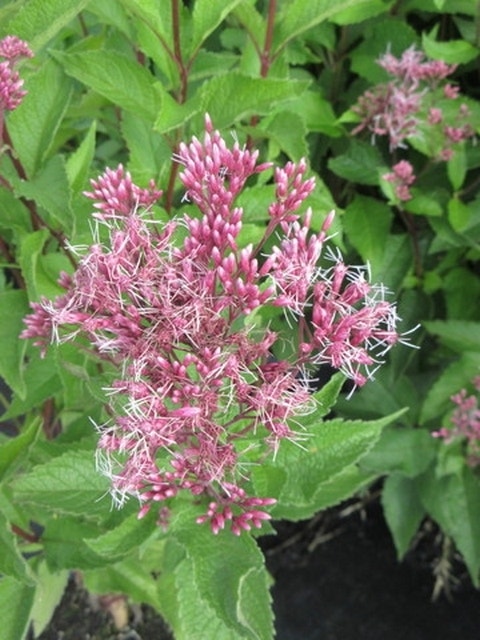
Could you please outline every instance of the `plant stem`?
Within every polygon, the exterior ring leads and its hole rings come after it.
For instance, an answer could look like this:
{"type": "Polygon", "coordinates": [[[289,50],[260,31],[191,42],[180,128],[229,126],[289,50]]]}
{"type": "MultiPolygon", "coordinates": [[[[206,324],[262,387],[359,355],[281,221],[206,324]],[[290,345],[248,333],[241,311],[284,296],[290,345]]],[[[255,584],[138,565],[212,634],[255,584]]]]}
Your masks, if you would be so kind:
{"type": "Polygon", "coordinates": [[[262,78],[267,77],[272,61],[271,52],[272,46],[276,12],[276,0],[270,0],[269,5],[267,18],[267,22],[264,45],[261,55],[261,63],[260,74],[262,78]]]}
{"type": "Polygon", "coordinates": [[[416,226],[413,220],[413,216],[402,209],[399,209],[399,214],[405,225],[409,235],[412,245],[415,275],[420,279],[423,277],[423,268],[417,230],[416,226]]]}
{"type": "MultiPolygon", "coordinates": [[[[38,230],[45,227],[51,235],[55,239],[75,270],[78,264],[75,259],[65,246],[65,240],[62,232],[55,230],[46,223],[38,213],[36,204],[33,200],[20,196],[18,199],[24,204],[30,213],[31,224],[34,230],[38,230]]],[[[20,160],[15,155],[12,150],[13,146],[6,124],[4,124],[3,131],[3,142],[5,143],[6,151],[20,179],[27,181],[28,177],[20,160]]],[[[14,192],[13,188],[4,177],[0,182],[11,191],[14,192]]]]}
{"type": "Polygon", "coordinates": [[[12,524],[11,529],[14,534],[28,542],[32,543],[36,543],[39,541],[39,537],[36,535],[28,532],[24,530],[20,527],[18,525],[12,524]]]}
{"type": "Polygon", "coordinates": [[[16,284],[17,288],[25,290],[26,288],[26,284],[20,269],[19,267],[13,266],[15,264],[15,260],[6,241],[0,236],[0,251],[3,255],[10,266],[8,267],[16,284]]]}
{"type": "Polygon", "coordinates": [[[181,46],[180,29],[179,4],[179,0],[172,0],[171,9],[172,7],[172,26],[174,50],[174,59],[179,71],[180,81],[180,89],[176,100],[182,105],[185,101],[187,96],[188,80],[188,71],[183,61],[181,46]]]}

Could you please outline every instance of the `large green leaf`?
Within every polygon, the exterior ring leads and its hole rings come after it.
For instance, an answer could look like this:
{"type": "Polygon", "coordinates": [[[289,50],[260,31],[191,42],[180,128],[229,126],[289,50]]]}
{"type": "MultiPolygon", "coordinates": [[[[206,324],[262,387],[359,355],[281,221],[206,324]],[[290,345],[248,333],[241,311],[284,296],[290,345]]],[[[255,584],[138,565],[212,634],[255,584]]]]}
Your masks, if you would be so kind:
{"type": "Polygon", "coordinates": [[[398,291],[411,266],[412,260],[412,244],[409,235],[405,233],[391,234],[387,236],[385,243],[383,261],[378,272],[381,276],[381,281],[389,291],[398,291]]]}
{"type": "Polygon", "coordinates": [[[155,87],[155,79],[147,69],[122,53],[106,50],[95,50],[75,53],[52,52],[53,56],[60,62],[67,74],[73,77],[120,107],[135,114],[151,123],[155,121],[161,106],[159,94],[155,87]]]}
{"type": "Polygon", "coordinates": [[[0,358],[0,375],[7,383],[20,397],[24,398],[26,393],[25,383],[22,372],[22,365],[26,342],[18,339],[20,332],[24,329],[23,318],[28,312],[28,300],[24,291],[18,290],[9,290],[0,292],[0,343],[2,347],[2,354],[0,358]]]}
{"type": "Polygon", "coordinates": [[[97,553],[86,543],[86,539],[93,539],[104,531],[98,527],[97,521],[87,521],[83,518],[63,514],[59,517],[57,513],[53,517],[44,519],[45,527],[42,539],[44,554],[50,571],[74,570],[84,570],[100,568],[112,564],[112,560],[97,553]]]}
{"type": "Polygon", "coordinates": [[[453,320],[445,321],[437,320],[433,321],[425,322],[424,325],[430,333],[437,335],[450,348],[460,353],[467,351],[480,353],[480,323],[476,322],[453,320]]]}
{"type": "MultiPolygon", "coordinates": [[[[384,364],[375,374],[375,379],[356,391],[350,398],[340,397],[335,407],[341,416],[353,419],[360,418],[370,420],[397,412],[403,407],[415,407],[420,400],[417,389],[410,378],[406,376],[397,377],[389,365],[384,364]]],[[[398,423],[409,427],[413,422],[411,410],[399,416],[398,423]]]]}
{"type": "Polygon", "coordinates": [[[36,417],[28,426],[24,424],[22,433],[14,437],[8,439],[0,445],[0,480],[16,466],[23,461],[28,454],[32,444],[34,443],[39,433],[39,428],[40,420],[36,417]]]}
{"type": "Polygon", "coordinates": [[[227,530],[214,537],[208,526],[200,527],[193,522],[181,529],[175,529],[173,544],[166,548],[166,554],[176,546],[177,565],[172,568],[173,578],[168,575],[160,583],[160,600],[164,593],[168,603],[167,619],[171,621],[177,640],[199,640],[210,637],[220,640],[270,640],[273,636],[272,614],[270,609],[269,578],[264,566],[263,556],[251,536],[244,534],[237,538],[227,530]]]}
{"type": "MultiPolygon", "coordinates": [[[[372,0],[310,0],[308,3],[303,0],[292,0],[284,5],[284,9],[276,26],[274,40],[274,50],[277,51],[288,42],[310,29],[341,12],[345,12],[350,9],[355,9],[355,16],[360,15],[365,15],[365,11],[372,5],[372,0]]],[[[352,15],[352,22],[358,18],[352,15]]],[[[383,7],[384,12],[387,7],[383,7]]]]}
{"type": "Polygon", "coordinates": [[[34,51],[42,48],[64,27],[70,22],[89,4],[90,0],[31,0],[27,2],[17,3],[22,5],[17,13],[8,24],[5,33],[13,33],[28,41],[34,51]]]}
{"type": "MultiPolygon", "coordinates": [[[[147,184],[149,180],[164,176],[166,184],[168,172],[171,166],[171,148],[163,136],[156,131],[152,131],[151,127],[144,121],[130,113],[126,112],[121,122],[122,133],[127,144],[129,155],[129,168],[139,182],[147,184]]],[[[163,106],[159,116],[159,121],[164,111],[163,106]]]]}
{"type": "Polygon", "coordinates": [[[30,586],[25,585],[10,577],[4,576],[0,578],[0,613],[2,640],[24,640],[28,631],[30,623],[30,617],[35,595],[35,588],[30,586]]]}
{"type": "Polygon", "coordinates": [[[345,215],[343,219],[344,228],[351,243],[360,255],[363,261],[371,265],[373,279],[383,278],[382,269],[384,262],[385,247],[392,219],[392,212],[388,206],[377,199],[357,195],[345,210],[345,215]]]}
{"type": "Polygon", "coordinates": [[[20,477],[15,481],[14,491],[16,500],[26,503],[32,503],[57,512],[92,516],[108,513],[112,502],[109,497],[105,495],[108,491],[109,485],[108,480],[95,469],[94,451],[83,451],[71,450],[43,464],[35,466],[31,471],[20,477]]]}
{"type": "Polygon", "coordinates": [[[86,539],[86,544],[96,553],[111,560],[117,560],[127,555],[146,541],[152,534],[158,530],[157,517],[156,511],[153,508],[148,515],[139,520],[136,512],[130,515],[116,527],[112,528],[104,534],[91,539],[86,539]]]}
{"type": "Polygon", "coordinates": [[[296,113],[289,110],[282,110],[270,118],[265,118],[256,130],[260,129],[268,139],[269,139],[292,160],[297,162],[308,155],[307,143],[306,142],[307,132],[303,119],[296,113]]]}
{"type": "Polygon", "coordinates": [[[364,468],[381,474],[398,472],[407,477],[412,478],[421,474],[429,467],[435,457],[438,443],[427,430],[393,427],[384,430],[378,441],[369,453],[363,458],[361,463],[364,468]]]}
{"type": "Polygon", "coordinates": [[[68,159],[65,166],[69,185],[71,189],[74,193],[79,193],[85,188],[90,172],[95,150],[96,130],[96,123],[94,120],[91,124],[84,138],[81,143],[72,155],[68,159]]]}
{"type": "Polygon", "coordinates": [[[25,387],[27,392],[24,398],[16,394],[6,412],[2,417],[6,420],[23,415],[33,409],[38,416],[38,409],[45,400],[54,396],[61,388],[60,380],[56,371],[56,364],[54,358],[48,354],[45,358],[41,359],[37,350],[30,357],[26,365],[24,376],[25,387]]]}
{"type": "MultiPolygon", "coordinates": [[[[398,418],[402,411],[375,421],[346,421],[336,419],[315,425],[311,423],[306,424],[302,421],[309,434],[302,450],[295,444],[287,442],[281,444],[274,463],[265,463],[251,470],[255,485],[259,484],[267,486],[270,480],[269,476],[273,475],[279,492],[277,505],[271,511],[277,517],[286,517],[290,519],[302,519],[312,516],[324,501],[322,494],[324,487],[334,483],[338,475],[341,483],[351,483],[352,488],[362,483],[359,475],[352,481],[352,466],[360,460],[376,443],[383,428],[398,418]]],[[[341,499],[348,497],[343,490],[339,492],[341,499]]]]}
{"type": "Polygon", "coordinates": [[[445,533],[451,537],[464,558],[473,583],[477,588],[480,584],[480,480],[469,467],[465,466],[462,471],[448,476],[438,477],[433,471],[425,475],[420,486],[420,497],[425,508],[435,521],[436,520],[445,533]]]}
{"type": "Polygon", "coordinates": [[[19,550],[16,539],[11,530],[10,524],[0,510],[0,574],[14,578],[23,584],[30,585],[34,584],[31,571],[19,550]]]}
{"type": "Polygon", "coordinates": [[[34,637],[37,638],[44,630],[50,621],[57,607],[61,600],[68,582],[70,571],[50,572],[44,560],[39,563],[37,571],[37,583],[34,602],[32,608],[31,615],[34,637]]]}
{"type": "Polygon", "coordinates": [[[205,83],[201,89],[201,95],[202,111],[209,113],[216,127],[224,128],[229,126],[241,119],[254,114],[261,115],[270,114],[277,104],[296,97],[306,91],[309,85],[308,81],[284,79],[255,78],[235,72],[213,78],[205,83]]]}
{"type": "Polygon", "coordinates": [[[196,52],[204,41],[225,19],[230,12],[244,0],[196,0],[193,7],[192,19],[193,23],[193,31],[190,44],[190,52],[189,57],[196,52]]]}
{"type": "Polygon", "coordinates": [[[47,161],[30,181],[22,181],[17,184],[15,190],[17,194],[30,200],[34,200],[40,207],[48,212],[49,216],[48,222],[56,228],[60,227],[68,236],[72,232],[73,220],[70,205],[70,191],[64,158],[57,155],[47,161]]]}
{"type": "Polygon", "coordinates": [[[385,517],[394,541],[398,559],[401,560],[408,550],[412,539],[425,515],[425,510],[419,497],[417,483],[413,480],[400,474],[393,474],[386,479],[382,493],[382,503],[385,517]]]}
{"type": "Polygon", "coordinates": [[[465,64],[477,58],[478,56],[478,47],[474,46],[465,40],[451,40],[443,42],[435,40],[438,30],[438,25],[430,34],[422,33],[422,47],[428,56],[435,59],[443,61],[450,64],[465,64]]]}
{"type": "MultiPolygon", "coordinates": [[[[341,177],[351,182],[367,185],[377,185],[378,183],[380,170],[383,164],[382,158],[378,149],[370,144],[357,140],[352,140],[348,152],[339,156],[330,159],[328,163],[329,169],[341,177]]],[[[385,167],[385,173],[388,171],[385,167]]]]}
{"type": "Polygon", "coordinates": [[[44,160],[48,155],[54,143],[56,133],[61,123],[71,97],[71,82],[65,75],[61,67],[52,60],[48,60],[33,74],[27,77],[25,85],[28,92],[21,106],[10,115],[8,125],[13,144],[27,175],[31,177],[37,172],[44,160]]]}
{"type": "Polygon", "coordinates": [[[27,287],[28,294],[30,301],[37,301],[41,296],[51,292],[49,279],[41,265],[42,263],[42,254],[45,243],[49,240],[50,236],[49,232],[45,228],[23,236],[18,258],[27,287]]]}

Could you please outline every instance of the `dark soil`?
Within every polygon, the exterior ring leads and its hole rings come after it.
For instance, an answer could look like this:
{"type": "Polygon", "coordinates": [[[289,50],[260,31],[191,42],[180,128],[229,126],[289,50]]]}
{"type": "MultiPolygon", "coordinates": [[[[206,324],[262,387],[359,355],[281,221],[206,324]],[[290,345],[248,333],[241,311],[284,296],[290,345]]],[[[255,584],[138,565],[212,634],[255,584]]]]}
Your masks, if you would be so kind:
{"type": "MultiPolygon", "coordinates": [[[[480,637],[480,593],[473,588],[462,564],[452,553],[444,557],[443,566],[449,568],[450,576],[444,570],[443,590],[434,604],[431,599],[435,581],[433,570],[445,548],[434,526],[427,524],[415,550],[401,563],[397,562],[393,545],[377,503],[365,510],[352,506],[326,513],[306,523],[277,523],[278,536],[261,539],[269,569],[276,581],[272,590],[276,618],[277,640],[476,640],[480,637]],[[355,512],[346,517],[347,510],[355,512]]],[[[172,640],[172,636],[157,613],[146,607],[131,612],[129,625],[120,631],[116,629],[107,611],[94,607],[87,593],[72,581],[48,629],[40,636],[40,640],[172,640]]]]}

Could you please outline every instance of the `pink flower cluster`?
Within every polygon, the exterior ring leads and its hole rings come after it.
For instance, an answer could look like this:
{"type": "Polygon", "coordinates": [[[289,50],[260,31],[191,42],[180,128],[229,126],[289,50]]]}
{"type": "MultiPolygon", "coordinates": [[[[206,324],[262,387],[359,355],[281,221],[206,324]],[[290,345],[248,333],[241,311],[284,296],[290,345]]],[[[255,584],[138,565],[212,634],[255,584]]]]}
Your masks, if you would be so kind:
{"type": "Polygon", "coordinates": [[[16,109],[21,103],[27,91],[23,90],[23,81],[15,67],[18,61],[24,58],[28,58],[33,57],[33,53],[30,49],[27,43],[14,36],[8,35],[0,41],[0,82],[0,111],[10,111],[16,109]]]}
{"type": "MultiPolygon", "coordinates": [[[[442,147],[439,151],[437,159],[445,161],[453,154],[453,145],[474,136],[475,132],[468,122],[469,111],[465,104],[461,104],[454,123],[447,121],[441,107],[431,105],[434,89],[456,70],[456,65],[449,65],[442,61],[425,59],[424,53],[411,46],[398,59],[388,52],[379,59],[378,64],[385,69],[392,78],[388,83],[378,85],[361,96],[353,109],[361,118],[360,124],[352,131],[354,135],[364,130],[368,130],[375,136],[388,136],[390,152],[397,148],[405,148],[407,139],[418,134],[425,129],[425,125],[436,128],[434,135],[442,139],[442,147]]],[[[449,100],[455,100],[458,96],[458,88],[446,83],[443,89],[443,97],[449,100]]]]}
{"type": "Polygon", "coordinates": [[[395,197],[400,201],[406,201],[410,200],[412,196],[409,188],[416,178],[414,174],[413,166],[407,160],[403,160],[392,166],[392,172],[384,175],[383,179],[393,184],[395,192],[395,197]]]}
{"type": "Polygon", "coordinates": [[[315,186],[312,179],[305,179],[306,163],[290,163],[274,172],[272,200],[263,238],[255,245],[241,246],[243,210],[234,203],[249,178],[270,168],[270,164],[258,164],[258,153],[235,143],[231,149],[206,116],[204,139],[180,145],[175,159],[183,165],[181,176],[188,200],[198,208],[200,215],[179,217],[161,226],[151,211],[160,193],[152,183],[146,190],[136,186],[121,166],[93,181],[88,197],[95,199],[97,224],[107,228],[108,241],[92,245],[81,259],[73,276],[62,275],[60,282],[66,293],[55,300],[35,302],[22,337],[33,338],[44,351],[50,342],[86,338],[96,353],[117,372],[109,390],[111,423],[99,428],[98,465],[111,478],[113,494],[119,504],[129,495],[136,495],[141,502],[140,517],[159,502],[159,524],[165,525],[171,500],[182,491],[209,505],[197,522],[209,522],[214,534],[228,525],[235,534],[257,526],[270,517],[265,509],[274,499],[247,495],[249,469],[277,449],[283,439],[299,439],[296,418],[315,408],[307,379],[325,362],[349,375],[357,386],[365,383],[391,346],[398,341],[396,307],[385,299],[383,286],[369,284],[367,268],[347,267],[339,254],[329,252],[330,266],[317,266],[334,214],[328,214],[319,233],[311,233],[312,211],[301,217],[299,208],[315,186]],[[298,328],[298,353],[290,359],[275,359],[275,348],[289,338],[255,322],[254,310],[266,305],[284,309],[290,323],[298,328]]]}
{"type": "MultiPolygon", "coordinates": [[[[442,428],[432,434],[434,437],[441,438],[447,443],[460,439],[466,443],[467,450],[466,452],[468,464],[473,467],[480,465],[480,408],[478,404],[478,395],[468,395],[467,390],[463,389],[457,394],[452,396],[451,399],[456,406],[455,410],[450,418],[451,426],[442,428]]],[[[473,381],[473,385],[476,391],[480,393],[480,377],[476,377],[473,381]]]]}

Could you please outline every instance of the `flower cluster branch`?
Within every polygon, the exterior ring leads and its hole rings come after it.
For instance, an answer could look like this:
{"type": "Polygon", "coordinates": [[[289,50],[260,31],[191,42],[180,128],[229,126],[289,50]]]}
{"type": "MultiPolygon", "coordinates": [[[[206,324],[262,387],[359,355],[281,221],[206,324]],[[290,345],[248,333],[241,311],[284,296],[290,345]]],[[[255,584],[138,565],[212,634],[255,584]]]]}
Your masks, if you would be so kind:
{"type": "Polygon", "coordinates": [[[273,197],[263,238],[255,245],[241,245],[243,209],[235,204],[248,179],[272,167],[258,162],[258,153],[236,143],[230,148],[206,116],[204,138],[180,144],[175,159],[181,164],[185,198],[199,210],[196,216],[186,214],[162,225],[155,218],[155,201],[162,195],[152,182],[146,189],[138,187],[124,168],[106,169],[85,195],[94,200],[96,225],[107,228],[107,241],[97,241],[82,255],[74,275],[61,274],[60,283],[66,292],[54,301],[45,299],[33,304],[33,313],[27,317],[23,338],[33,338],[43,352],[53,343],[85,337],[97,355],[115,366],[117,374],[108,391],[112,422],[99,427],[98,465],[111,479],[113,496],[120,505],[129,494],[139,497],[141,517],[157,504],[160,524],[166,525],[171,498],[185,491],[207,507],[197,522],[209,522],[214,534],[229,524],[235,535],[260,525],[271,516],[265,509],[276,500],[248,494],[249,469],[270,454],[274,455],[283,440],[301,440],[301,417],[316,406],[307,381],[319,364],[328,363],[361,386],[367,381],[392,346],[399,341],[396,306],[387,300],[383,286],[370,284],[367,267],[347,267],[338,252],[325,252],[326,266],[318,265],[334,214],[327,215],[319,233],[311,232],[312,210],[301,216],[300,207],[314,188],[314,179],[305,177],[306,163],[290,163],[273,171],[273,197]],[[255,325],[254,311],[266,306],[280,308],[299,329],[298,352],[289,359],[277,360],[273,355],[282,336],[268,327],[255,325]]]}

